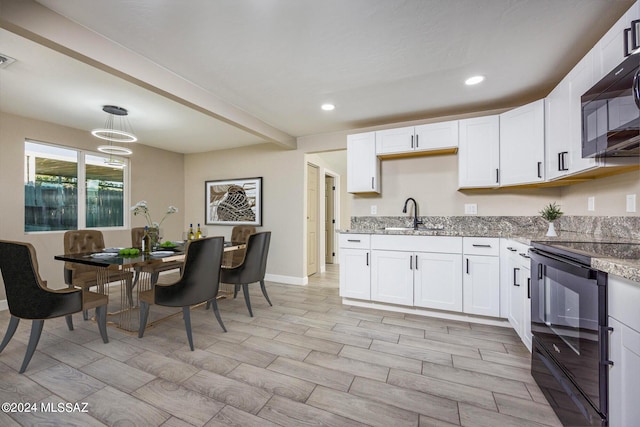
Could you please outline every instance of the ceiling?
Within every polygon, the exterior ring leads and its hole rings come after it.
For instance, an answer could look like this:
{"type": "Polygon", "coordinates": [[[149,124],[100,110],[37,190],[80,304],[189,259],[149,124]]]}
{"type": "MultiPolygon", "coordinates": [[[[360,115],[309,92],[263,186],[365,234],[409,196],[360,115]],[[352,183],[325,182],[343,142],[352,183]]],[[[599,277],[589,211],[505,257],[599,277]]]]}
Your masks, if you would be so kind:
{"type": "Polygon", "coordinates": [[[141,143],[178,152],[193,153],[280,140],[292,137],[513,106],[544,97],[634,1],[628,0],[295,0],[194,0],[190,2],[143,0],[0,0],[0,12],[7,12],[0,22],[0,52],[17,60],[0,72],[0,110],[85,130],[103,126],[105,116],[100,106],[111,103],[128,109],[130,121],[141,143]],[[62,44],[63,37],[41,41],[55,30],[45,26],[38,38],[19,28],[31,12],[41,14],[44,6],[63,23],[67,20],[87,34],[87,40],[97,36],[123,52],[147,63],[149,72],[127,69],[127,63],[113,55],[110,60],[96,48],[89,61],[78,40],[62,44]],[[177,83],[164,85],[158,79],[145,82],[144,76],[155,77],[158,70],[200,92],[191,98],[177,83]],[[484,83],[468,88],[462,81],[475,73],[487,76],[484,83]],[[327,102],[337,105],[335,111],[321,111],[320,104],[327,102]],[[18,10],[30,2],[30,9],[18,10]]]}

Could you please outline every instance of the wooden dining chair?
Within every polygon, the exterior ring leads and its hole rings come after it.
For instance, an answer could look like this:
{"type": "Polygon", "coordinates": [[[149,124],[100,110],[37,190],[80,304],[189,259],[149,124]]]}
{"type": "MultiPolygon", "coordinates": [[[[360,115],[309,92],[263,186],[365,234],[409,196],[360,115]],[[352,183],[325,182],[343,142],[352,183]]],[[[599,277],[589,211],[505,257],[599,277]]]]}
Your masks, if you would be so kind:
{"type": "Polygon", "coordinates": [[[215,317],[225,333],[226,329],[223,323],[218,308],[216,298],[218,292],[220,271],[224,246],[224,237],[211,237],[189,241],[185,249],[185,261],[181,276],[176,282],[168,284],[158,283],[151,290],[140,292],[139,296],[140,306],[140,323],[138,337],[142,339],[146,327],[150,306],[153,304],[170,307],[182,307],[184,322],[190,348],[193,352],[194,349],[190,318],[190,307],[197,304],[210,302],[213,307],[215,317]]]}
{"type": "MultiPolygon", "coordinates": [[[[103,235],[101,231],[97,230],[72,230],[64,232],[64,254],[94,253],[103,251],[105,247],[103,235]]],[[[97,280],[97,274],[96,267],[77,263],[65,262],[64,269],[64,280],[67,285],[71,287],[79,287],[83,289],[88,289],[95,286],[100,285],[97,280]]],[[[133,272],[119,270],[118,266],[114,265],[107,269],[109,281],[125,280],[126,284],[127,295],[131,295],[133,275],[133,272]]],[[[84,314],[85,321],[88,317],[86,311],[84,314]]]]}
{"type": "Polygon", "coordinates": [[[7,302],[11,316],[5,337],[0,345],[0,352],[2,352],[13,336],[21,319],[28,319],[33,321],[26,353],[19,372],[24,373],[34,353],[40,338],[45,320],[65,316],[69,330],[73,330],[72,314],[95,307],[98,327],[104,343],[109,343],[106,328],[106,313],[108,296],[75,288],[50,289],[39,275],[36,252],[33,246],[28,243],[5,241],[0,241],[0,268],[6,291],[7,302]]]}
{"type": "Polygon", "coordinates": [[[221,270],[221,282],[234,285],[234,297],[235,299],[241,286],[244,294],[246,304],[251,317],[253,316],[249,295],[248,285],[251,283],[259,282],[263,295],[271,307],[272,305],[267,293],[264,281],[268,254],[270,242],[271,232],[262,232],[253,234],[248,237],[245,256],[241,264],[230,268],[224,267],[221,270]]]}
{"type": "MultiPolygon", "coordinates": [[[[178,269],[182,270],[184,263],[183,261],[168,261],[166,262],[162,262],[151,264],[147,264],[134,267],[135,277],[134,275],[132,286],[127,289],[127,295],[130,305],[133,305],[133,291],[139,280],[141,273],[146,273],[150,275],[150,281],[152,286],[155,285],[161,272],[178,269]]],[[[133,248],[141,248],[142,244],[142,240],[144,233],[144,227],[135,227],[131,229],[131,243],[133,248]]]]}

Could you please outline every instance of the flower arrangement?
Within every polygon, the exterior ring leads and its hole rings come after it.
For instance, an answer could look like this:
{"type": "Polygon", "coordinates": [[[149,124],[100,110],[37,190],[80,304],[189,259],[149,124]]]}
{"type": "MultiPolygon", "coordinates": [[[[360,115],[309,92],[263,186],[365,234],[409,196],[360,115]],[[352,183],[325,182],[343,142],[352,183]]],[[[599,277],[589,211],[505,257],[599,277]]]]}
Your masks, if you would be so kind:
{"type": "Polygon", "coordinates": [[[145,218],[149,227],[159,229],[161,225],[168,216],[179,211],[175,206],[169,206],[166,211],[160,222],[156,222],[152,221],[147,202],[143,200],[138,202],[133,206],[132,205],[131,210],[135,216],[139,215],[143,215],[145,218]]]}
{"type": "Polygon", "coordinates": [[[558,205],[554,202],[544,207],[539,213],[541,214],[542,218],[549,222],[553,222],[564,214],[563,213],[558,205]]]}

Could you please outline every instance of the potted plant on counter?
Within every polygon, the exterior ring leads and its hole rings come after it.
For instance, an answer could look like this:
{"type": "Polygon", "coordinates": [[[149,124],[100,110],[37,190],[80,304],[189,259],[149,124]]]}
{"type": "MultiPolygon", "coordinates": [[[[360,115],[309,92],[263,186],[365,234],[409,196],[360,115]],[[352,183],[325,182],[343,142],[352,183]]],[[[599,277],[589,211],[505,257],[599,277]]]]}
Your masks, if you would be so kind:
{"type": "Polygon", "coordinates": [[[548,221],[549,225],[548,230],[546,236],[557,236],[554,225],[554,221],[561,217],[563,213],[558,205],[554,202],[544,207],[540,212],[542,218],[548,221]]]}

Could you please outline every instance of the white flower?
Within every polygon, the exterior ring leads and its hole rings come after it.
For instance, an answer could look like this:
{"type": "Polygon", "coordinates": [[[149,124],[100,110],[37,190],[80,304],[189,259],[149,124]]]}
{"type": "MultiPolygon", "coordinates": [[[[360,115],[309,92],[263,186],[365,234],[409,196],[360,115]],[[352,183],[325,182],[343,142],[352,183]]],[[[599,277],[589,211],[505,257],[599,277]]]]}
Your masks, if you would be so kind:
{"type": "Polygon", "coordinates": [[[163,217],[159,223],[152,220],[149,211],[147,201],[143,200],[138,202],[130,208],[134,215],[144,215],[146,220],[149,227],[159,228],[164,221],[168,215],[178,212],[178,208],[172,205],[168,207],[163,217]]]}

